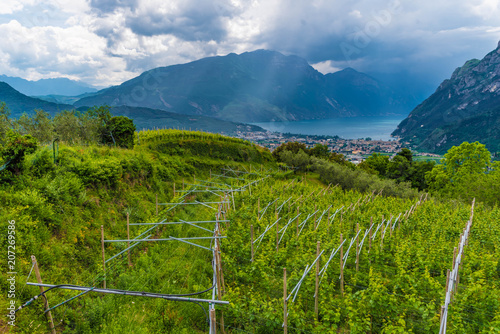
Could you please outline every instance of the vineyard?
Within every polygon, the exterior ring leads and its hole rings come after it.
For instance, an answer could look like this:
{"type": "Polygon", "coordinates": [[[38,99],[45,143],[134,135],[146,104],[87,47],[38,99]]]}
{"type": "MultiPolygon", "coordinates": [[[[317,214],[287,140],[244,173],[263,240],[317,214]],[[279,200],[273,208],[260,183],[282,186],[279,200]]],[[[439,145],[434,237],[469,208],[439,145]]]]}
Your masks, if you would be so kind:
{"type": "MultiPolygon", "coordinates": [[[[288,331],[292,333],[370,333],[435,333],[439,332],[441,308],[446,294],[447,270],[452,268],[454,252],[471,213],[471,206],[457,203],[441,203],[423,198],[410,200],[384,197],[379,194],[344,191],[338,187],[322,187],[299,179],[287,180],[266,179],[251,194],[247,192],[238,198],[239,209],[230,215],[231,224],[227,226],[227,239],[222,245],[227,294],[224,298],[232,302],[224,314],[226,324],[235,329],[256,333],[283,332],[284,320],[283,267],[287,272],[288,331]],[[251,251],[251,225],[255,234],[253,262],[251,251]],[[343,243],[343,258],[341,262],[339,247],[343,243]],[[316,300],[316,276],[319,281],[316,300]],[[340,263],[344,266],[341,280],[340,263]]],[[[459,271],[460,278],[448,315],[448,333],[488,333],[500,329],[500,268],[498,263],[500,232],[500,210],[492,210],[476,205],[469,239],[459,271]]]]}
{"type": "MultiPolygon", "coordinates": [[[[269,152],[247,142],[218,135],[181,131],[142,131],[136,140],[139,149],[129,150],[89,147],[62,147],[57,167],[44,158],[44,152],[36,152],[27,162],[30,178],[22,180],[1,197],[17,221],[19,297],[26,307],[19,311],[16,333],[46,333],[50,328],[45,318],[47,308],[43,302],[30,299],[39,294],[38,286],[24,284],[37,281],[32,273],[36,263],[45,284],[88,287],[79,291],[55,289],[48,292],[56,332],[65,333],[284,333],[439,333],[445,316],[447,333],[500,333],[500,209],[482,204],[438,200],[424,193],[413,196],[392,197],[379,190],[365,192],[343,189],[337,184],[329,184],[316,174],[303,175],[277,166],[269,152]]],[[[5,299],[0,299],[1,308],[6,305],[5,299]]],[[[5,221],[9,214],[0,212],[5,221]]]]}

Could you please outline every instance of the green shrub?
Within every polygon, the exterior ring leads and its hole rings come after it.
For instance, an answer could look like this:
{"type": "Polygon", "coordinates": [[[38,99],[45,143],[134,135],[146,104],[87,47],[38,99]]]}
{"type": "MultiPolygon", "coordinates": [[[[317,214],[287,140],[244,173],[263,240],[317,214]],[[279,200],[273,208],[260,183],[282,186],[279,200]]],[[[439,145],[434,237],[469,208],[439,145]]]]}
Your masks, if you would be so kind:
{"type": "Polygon", "coordinates": [[[80,164],[73,166],[72,171],[80,177],[84,184],[90,186],[105,185],[111,187],[116,187],[117,184],[122,175],[122,169],[118,161],[114,159],[105,159],[103,160],[95,160],[85,161],[80,164]]]}
{"type": "Polygon", "coordinates": [[[53,159],[52,153],[50,149],[45,148],[38,151],[31,156],[27,157],[26,166],[34,176],[40,177],[47,174],[52,173],[55,169],[55,165],[53,159]]]}

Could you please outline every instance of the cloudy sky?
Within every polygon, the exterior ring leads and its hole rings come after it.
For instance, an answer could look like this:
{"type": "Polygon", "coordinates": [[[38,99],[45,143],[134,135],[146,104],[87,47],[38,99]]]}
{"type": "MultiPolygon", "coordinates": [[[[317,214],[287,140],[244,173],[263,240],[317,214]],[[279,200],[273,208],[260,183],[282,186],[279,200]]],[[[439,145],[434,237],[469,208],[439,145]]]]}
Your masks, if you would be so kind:
{"type": "Polygon", "coordinates": [[[263,48],[301,56],[322,73],[332,72],[349,66],[388,80],[395,78],[433,88],[469,58],[481,58],[496,47],[500,37],[500,0],[235,0],[3,0],[0,9],[0,74],[35,80],[42,78],[65,77],[100,86],[118,84],[154,67],[183,63],[209,56],[237,53],[263,48]]]}

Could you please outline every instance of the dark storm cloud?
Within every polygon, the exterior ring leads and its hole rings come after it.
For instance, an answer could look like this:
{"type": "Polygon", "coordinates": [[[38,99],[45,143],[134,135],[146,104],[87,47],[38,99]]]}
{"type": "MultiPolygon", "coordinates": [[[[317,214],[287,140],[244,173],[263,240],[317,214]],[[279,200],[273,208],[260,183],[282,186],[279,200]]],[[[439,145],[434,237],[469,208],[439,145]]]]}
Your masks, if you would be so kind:
{"type": "MultiPolygon", "coordinates": [[[[228,0],[208,1],[182,0],[161,1],[157,0],[150,1],[130,0],[91,0],[90,4],[94,12],[101,16],[119,12],[125,17],[124,25],[138,35],[142,36],[171,35],[186,41],[222,41],[227,35],[226,21],[235,15],[240,11],[228,0]]],[[[108,32],[96,32],[103,35],[108,32]]]]}
{"type": "Polygon", "coordinates": [[[153,11],[129,16],[126,22],[133,32],[139,35],[150,36],[166,34],[170,34],[187,41],[197,41],[195,40],[208,41],[212,40],[221,41],[226,36],[227,32],[223,20],[224,16],[221,15],[210,2],[206,2],[205,5],[198,5],[194,4],[187,6],[180,12],[166,12],[162,13],[153,11]]]}

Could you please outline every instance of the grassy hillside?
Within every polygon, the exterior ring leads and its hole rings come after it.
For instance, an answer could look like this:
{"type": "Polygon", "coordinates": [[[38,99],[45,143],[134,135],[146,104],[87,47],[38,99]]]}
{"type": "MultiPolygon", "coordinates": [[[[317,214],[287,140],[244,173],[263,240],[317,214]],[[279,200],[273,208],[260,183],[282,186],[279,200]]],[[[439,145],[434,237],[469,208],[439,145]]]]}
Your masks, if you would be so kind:
{"type": "MultiPolygon", "coordinates": [[[[240,189],[223,200],[228,222],[222,223],[221,255],[224,280],[221,297],[230,305],[216,305],[218,333],[223,326],[226,333],[281,333],[283,320],[283,268],[287,269],[287,286],[289,294],[303,276],[306,265],[311,267],[295,297],[288,299],[288,329],[289,333],[426,333],[439,331],[440,306],[444,303],[447,269],[451,268],[453,254],[470,214],[470,203],[443,201],[405,190],[405,196],[394,197],[376,191],[362,192],[326,183],[324,177],[280,172],[268,151],[238,139],[197,132],[162,130],[142,132],[135,138],[136,146],[132,150],[93,146],[61,146],[57,165],[53,162],[51,149],[43,148],[27,157],[22,174],[3,176],[0,187],[1,218],[0,237],[4,246],[7,242],[8,221],[16,220],[17,306],[40,292],[38,288],[24,285],[31,268],[30,254],[36,255],[44,283],[102,287],[103,281],[101,243],[101,224],[107,241],[127,239],[126,218],[128,212],[131,223],[147,223],[215,220],[217,204],[162,206],[156,216],[156,194],[160,203],[185,202],[220,202],[221,188],[240,189]],[[332,257],[318,288],[318,316],[315,315],[315,259],[319,241],[319,269],[332,257]],[[341,290],[339,254],[331,256],[340,244],[340,234],[346,240],[342,250],[345,256],[343,296],[341,290]],[[364,238],[356,267],[356,238],[359,224],[359,243],[364,238]],[[254,259],[251,254],[251,224],[254,232],[254,259]]],[[[90,292],[52,310],[58,333],[208,333],[207,305],[153,298],[113,295],[90,292]]],[[[500,329],[500,271],[498,241],[500,237],[500,209],[476,204],[469,243],[464,252],[458,289],[448,316],[448,333],[490,333],[500,329]]],[[[200,293],[195,298],[211,299],[215,293],[211,288],[213,283],[212,251],[173,240],[142,243],[132,249],[130,268],[126,253],[107,264],[106,281],[107,288],[170,294],[200,293]]],[[[186,224],[130,226],[130,237],[151,235],[151,239],[209,236],[214,223],[201,224],[197,227],[186,224]]],[[[0,328],[17,333],[48,333],[42,300],[36,300],[17,314],[16,328],[8,327],[3,317],[0,328]]],[[[50,305],[54,306],[78,294],[73,290],[54,290],[47,293],[50,305]]],[[[105,244],[106,259],[127,248],[126,241],[105,244]]],[[[189,240],[208,249],[214,246],[209,239],[189,240]]],[[[1,274],[1,290],[8,291],[6,269],[1,274]]],[[[2,293],[0,307],[6,309],[9,299],[2,293]]]]}
{"type": "MultiPolygon", "coordinates": [[[[103,224],[106,239],[126,239],[126,214],[129,213],[131,223],[155,222],[159,219],[180,220],[213,217],[212,209],[186,206],[183,210],[169,211],[160,205],[160,216],[156,216],[155,195],[161,203],[173,201],[173,183],[177,182],[177,191],[181,190],[183,183],[186,189],[193,183],[193,178],[209,178],[210,170],[218,170],[222,167],[249,168],[251,163],[245,156],[231,156],[236,149],[247,153],[260,163],[254,165],[254,169],[270,165],[271,153],[247,142],[217,135],[177,131],[141,131],[140,142],[133,150],[93,146],[60,146],[58,163],[54,165],[51,148],[43,148],[26,158],[24,174],[13,176],[2,172],[0,199],[2,204],[0,236],[3,246],[7,244],[8,221],[15,220],[16,234],[17,306],[38,293],[38,288],[24,285],[31,266],[30,256],[35,255],[39,263],[43,282],[51,284],[101,285],[102,276],[100,228],[103,224]],[[191,152],[165,154],[153,149],[166,138],[179,147],[188,146],[191,152]],[[209,157],[197,154],[208,148],[213,155],[209,157]]],[[[203,311],[199,307],[160,300],[135,299],[110,295],[101,299],[98,295],[89,294],[53,311],[58,333],[114,333],[125,328],[134,333],[152,333],[174,327],[178,330],[186,326],[193,333],[193,322],[200,322],[199,330],[203,332],[205,328],[203,311]]],[[[126,268],[126,257],[118,260],[108,271],[107,287],[169,293],[193,292],[211,286],[210,259],[205,253],[186,244],[167,242],[155,244],[143,244],[132,250],[133,268],[126,268]]],[[[19,312],[14,333],[47,333],[42,303],[36,302],[19,312]]],[[[177,226],[155,229],[154,238],[163,234],[180,235],[191,232],[177,226]]],[[[76,294],[60,290],[48,294],[52,306],[76,294]]],[[[106,244],[106,258],[126,247],[126,243],[106,244]]],[[[145,230],[145,226],[131,226],[131,236],[135,237],[145,230]]],[[[1,291],[7,291],[6,271],[2,271],[1,291]]],[[[6,294],[2,294],[0,305],[6,309],[8,300],[6,294]]],[[[6,320],[2,319],[0,326],[7,330],[6,320]]],[[[203,194],[195,195],[198,200],[204,200],[203,194]]],[[[32,275],[30,281],[36,281],[32,275]]]]}

